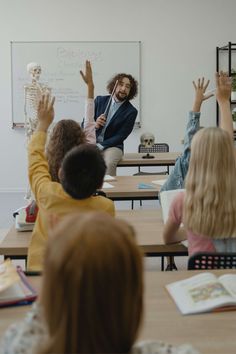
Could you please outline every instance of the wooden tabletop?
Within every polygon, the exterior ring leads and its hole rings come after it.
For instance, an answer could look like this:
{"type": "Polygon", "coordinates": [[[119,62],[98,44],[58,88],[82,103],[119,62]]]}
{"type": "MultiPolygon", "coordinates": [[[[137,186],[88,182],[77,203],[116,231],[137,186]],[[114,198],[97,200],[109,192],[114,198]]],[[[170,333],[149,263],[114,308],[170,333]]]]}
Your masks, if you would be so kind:
{"type": "Polygon", "coordinates": [[[118,165],[119,167],[132,166],[169,166],[174,165],[177,158],[180,154],[179,152],[165,152],[163,153],[150,153],[151,156],[154,156],[154,158],[142,158],[147,154],[143,153],[125,153],[122,158],[119,162],[118,165]]]}
{"type": "MultiPolygon", "coordinates": [[[[144,210],[140,209],[134,210],[116,210],[116,217],[124,219],[127,221],[134,227],[137,237],[137,242],[144,253],[148,254],[152,253],[168,255],[172,252],[176,254],[187,254],[187,248],[183,245],[179,243],[178,244],[164,245],[162,237],[163,226],[162,213],[160,208],[158,209],[148,209],[144,210]]],[[[12,226],[0,244],[0,254],[7,256],[26,256],[28,252],[28,248],[31,236],[31,232],[20,232],[16,231],[15,226],[12,226]]]]}
{"type": "MultiPolygon", "coordinates": [[[[196,347],[202,354],[235,354],[236,350],[236,311],[218,312],[183,316],[179,311],[174,302],[166,290],[165,285],[172,282],[188,278],[199,273],[199,271],[155,272],[145,272],[146,288],[146,295],[145,302],[146,308],[143,328],[140,334],[140,339],[159,339],[177,345],[184,343],[190,343],[196,347]]],[[[236,270],[219,270],[210,272],[219,276],[223,274],[230,273],[236,274],[236,270]]]]}
{"type": "Polygon", "coordinates": [[[136,232],[137,242],[140,247],[144,253],[149,254],[147,253],[168,254],[168,256],[171,252],[176,253],[187,254],[187,248],[180,243],[171,244],[167,245],[164,244],[162,236],[164,224],[163,221],[161,208],[156,209],[148,209],[126,210],[117,210],[116,215],[117,217],[125,220],[131,224],[134,228],[136,232]]]}
{"type": "Polygon", "coordinates": [[[32,232],[31,231],[27,231],[19,232],[15,229],[15,226],[12,226],[9,231],[8,231],[0,244],[0,254],[6,256],[26,256],[28,252],[28,248],[31,237],[32,232]]]}
{"type": "MultiPolygon", "coordinates": [[[[235,354],[236,342],[236,315],[235,311],[219,312],[182,316],[172,299],[166,291],[165,286],[171,282],[188,278],[199,273],[199,271],[185,271],[169,272],[147,271],[144,273],[145,279],[145,289],[144,306],[145,310],[143,324],[139,336],[139,340],[155,339],[178,345],[185,343],[191,343],[195,347],[203,354],[235,354]]],[[[30,307],[28,306],[21,306],[17,307],[5,308],[0,309],[1,322],[0,320],[0,336],[2,336],[7,327],[11,324],[23,318],[30,307]]],[[[30,281],[37,289],[40,287],[41,277],[30,277],[30,281]]],[[[219,270],[217,271],[210,271],[218,276],[228,273],[232,273],[236,274],[236,270],[219,270]]]]}
{"type": "Polygon", "coordinates": [[[115,176],[115,180],[107,183],[112,184],[113,188],[105,188],[102,190],[106,193],[107,197],[116,200],[129,199],[127,200],[138,199],[158,199],[158,192],[160,191],[161,185],[155,184],[151,181],[160,180],[164,180],[168,177],[165,175],[144,175],[142,176],[115,176]],[[151,185],[152,188],[148,189],[140,189],[139,186],[141,184],[146,184],[151,185]]]}

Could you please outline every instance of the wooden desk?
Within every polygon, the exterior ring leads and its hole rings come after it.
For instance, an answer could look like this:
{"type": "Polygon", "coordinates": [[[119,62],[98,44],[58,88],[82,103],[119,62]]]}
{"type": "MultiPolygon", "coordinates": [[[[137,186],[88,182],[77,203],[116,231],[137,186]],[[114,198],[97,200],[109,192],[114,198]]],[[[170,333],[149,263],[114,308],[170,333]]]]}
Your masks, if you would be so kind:
{"type": "MultiPolygon", "coordinates": [[[[144,274],[145,280],[144,315],[144,319],[138,340],[156,339],[177,345],[185,343],[190,343],[195,347],[203,354],[235,354],[236,343],[235,334],[236,330],[235,311],[219,312],[185,316],[181,315],[175,304],[165,289],[165,285],[177,280],[181,280],[199,273],[199,271],[160,272],[155,271],[149,271],[144,274]]],[[[20,306],[18,307],[4,308],[0,310],[1,321],[0,322],[0,338],[9,325],[23,318],[29,309],[29,306],[20,306]]],[[[220,270],[218,271],[210,271],[218,276],[228,273],[232,273],[236,274],[236,270],[220,270]]],[[[40,288],[41,277],[31,277],[30,280],[35,287],[40,288]]]]}
{"type": "MultiPolygon", "coordinates": [[[[180,243],[165,245],[162,238],[163,227],[164,227],[162,216],[162,212],[160,208],[158,209],[148,209],[144,210],[140,209],[136,210],[120,210],[116,211],[116,215],[120,218],[125,220],[131,224],[134,228],[136,232],[137,240],[138,245],[139,245],[144,253],[148,256],[157,256],[161,257],[164,262],[164,256],[188,256],[188,251],[186,247],[180,243]]],[[[162,269],[164,269],[164,263],[162,269]]]]}
{"type": "Polygon", "coordinates": [[[118,163],[118,167],[122,167],[143,166],[169,166],[174,165],[177,158],[180,154],[181,153],[175,152],[168,152],[164,153],[151,153],[149,154],[155,157],[153,158],[141,158],[146,154],[144,153],[125,153],[122,158],[118,163]]]}
{"type": "MultiPolygon", "coordinates": [[[[137,235],[137,241],[143,252],[148,256],[157,256],[161,257],[162,264],[161,266],[164,271],[164,256],[183,256],[188,254],[187,249],[185,246],[179,243],[178,244],[164,245],[162,238],[163,223],[162,218],[161,209],[156,209],[144,210],[140,209],[138,210],[116,210],[116,217],[124,219],[134,227],[137,235]]],[[[17,232],[13,225],[0,244],[0,253],[6,257],[10,257],[16,259],[26,259],[28,251],[28,248],[31,236],[31,232],[17,232]]]]}
{"type": "MultiPolygon", "coordinates": [[[[236,351],[236,341],[235,337],[236,325],[236,315],[235,311],[209,313],[185,316],[181,315],[174,302],[167,292],[164,286],[169,283],[187,278],[200,273],[199,271],[180,271],[176,272],[145,272],[146,288],[145,306],[146,310],[144,321],[144,325],[140,335],[140,339],[159,339],[176,345],[184,343],[191,343],[195,347],[203,354],[234,354],[236,351]]],[[[236,270],[218,270],[216,271],[209,271],[219,276],[228,273],[232,273],[236,274],[236,270]]]]}
{"type": "Polygon", "coordinates": [[[161,186],[156,184],[151,183],[154,180],[159,180],[166,179],[168,176],[158,175],[159,176],[151,175],[146,175],[142,176],[115,176],[115,181],[108,182],[115,187],[108,189],[103,189],[107,197],[113,200],[138,200],[142,199],[143,200],[158,199],[158,193],[160,190],[161,186]],[[139,189],[138,186],[141,183],[153,185],[153,189],[139,189]]]}
{"type": "Polygon", "coordinates": [[[15,259],[25,259],[26,261],[28,250],[28,248],[31,237],[32,232],[31,231],[19,232],[15,229],[15,226],[12,226],[5,236],[0,244],[0,255],[4,255],[4,257],[9,257],[15,259]]]}

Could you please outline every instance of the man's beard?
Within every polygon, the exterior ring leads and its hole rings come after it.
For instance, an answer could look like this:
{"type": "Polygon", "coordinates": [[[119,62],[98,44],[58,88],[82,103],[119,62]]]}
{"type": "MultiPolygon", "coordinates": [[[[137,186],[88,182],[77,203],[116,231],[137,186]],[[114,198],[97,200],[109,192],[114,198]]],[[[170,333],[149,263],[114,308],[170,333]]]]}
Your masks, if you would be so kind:
{"type": "Polygon", "coordinates": [[[119,91],[116,95],[117,100],[119,100],[121,102],[125,101],[127,98],[128,97],[127,94],[120,94],[119,91]]]}

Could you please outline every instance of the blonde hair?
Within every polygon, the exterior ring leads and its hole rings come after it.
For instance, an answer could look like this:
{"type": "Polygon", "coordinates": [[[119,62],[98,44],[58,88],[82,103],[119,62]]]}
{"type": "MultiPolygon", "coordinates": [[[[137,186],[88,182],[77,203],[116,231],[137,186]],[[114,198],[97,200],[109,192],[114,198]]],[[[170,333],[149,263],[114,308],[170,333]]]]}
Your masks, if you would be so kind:
{"type": "Polygon", "coordinates": [[[185,184],[186,190],[183,218],[186,227],[195,233],[214,238],[221,238],[236,237],[236,170],[235,153],[233,143],[228,133],[220,128],[203,128],[194,137],[192,142],[190,162],[185,184]]]}
{"type": "Polygon", "coordinates": [[[50,238],[45,258],[45,267],[42,297],[42,302],[50,337],[43,352],[44,353],[128,353],[136,339],[142,316],[143,306],[143,275],[142,256],[134,238],[134,232],[130,225],[123,221],[114,219],[106,213],[98,212],[91,212],[81,215],[73,215],[66,218],[59,224],[50,238]]]}

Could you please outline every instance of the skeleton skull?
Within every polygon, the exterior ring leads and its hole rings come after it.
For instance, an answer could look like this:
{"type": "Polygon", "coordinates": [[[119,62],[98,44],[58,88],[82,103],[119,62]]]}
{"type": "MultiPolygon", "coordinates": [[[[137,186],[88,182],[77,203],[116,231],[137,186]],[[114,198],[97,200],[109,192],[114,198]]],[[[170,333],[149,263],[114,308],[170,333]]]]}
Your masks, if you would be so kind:
{"type": "Polygon", "coordinates": [[[40,77],[41,71],[41,66],[38,64],[34,62],[27,64],[27,70],[30,75],[31,75],[32,80],[38,81],[40,77]]]}
{"type": "Polygon", "coordinates": [[[146,148],[150,148],[154,145],[155,139],[154,135],[151,133],[143,133],[140,137],[140,142],[142,146],[146,148]]]}

